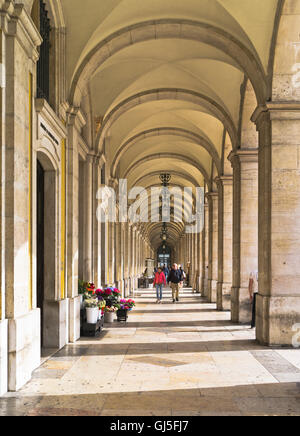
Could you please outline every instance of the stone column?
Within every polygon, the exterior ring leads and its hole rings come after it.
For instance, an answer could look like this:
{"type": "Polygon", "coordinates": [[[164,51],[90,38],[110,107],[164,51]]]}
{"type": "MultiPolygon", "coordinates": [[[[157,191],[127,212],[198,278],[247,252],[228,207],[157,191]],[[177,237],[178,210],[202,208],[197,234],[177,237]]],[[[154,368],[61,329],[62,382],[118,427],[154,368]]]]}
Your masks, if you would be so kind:
{"type": "MultiPolygon", "coordinates": [[[[2,81],[0,83],[0,114],[1,118],[0,127],[0,145],[2,152],[0,156],[0,172],[1,176],[0,191],[0,248],[2,253],[0,264],[0,339],[1,337],[0,346],[0,396],[7,392],[8,384],[8,322],[5,313],[5,277],[4,273],[5,269],[5,210],[4,196],[5,190],[2,188],[5,182],[4,178],[5,156],[5,115],[6,91],[5,74],[3,73],[2,81]]],[[[0,65],[6,65],[6,36],[4,30],[0,28],[0,65]]]]}
{"type": "MultiPolygon", "coordinates": [[[[69,310],[69,338],[70,342],[75,342],[80,336],[80,299],[78,295],[78,271],[79,230],[79,207],[83,207],[79,203],[79,158],[78,145],[80,132],[85,123],[84,119],[78,108],[70,108],[67,117],[68,140],[67,143],[67,245],[66,249],[67,265],[67,291],[69,310]]],[[[64,311],[63,307],[64,301],[59,301],[56,306],[56,316],[62,319],[64,311]]],[[[51,324],[51,315],[48,320],[51,324]]],[[[63,325],[63,321],[60,323],[63,325]]]]}
{"type": "Polygon", "coordinates": [[[116,226],[116,270],[117,274],[116,278],[117,286],[122,293],[123,291],[123,272],[124,252],[124,248],[123,235],[124,231],[123,227],[123,223],[117,223],[116,226]]]}
{"type": "Polygon", "coordinates": [[[94,276],[94,280],[97,287],[101,287],[103,283],[102,268],[102,251],[101,247],[102,243],[102,227],[101,220],[98,219],[97,215],[98,201],[97,197],[97,193],[101,185],[101,166],[99,158],[95,157],[94,159],[93,184],[93,212],[92,216],[93,228],[93,258],[94,276]]]}
{"type": "Polygon", "coordinates": [[[198,233],[196,234],[197,242],[197,274],[196,287],[196,291],[199,293],[201,293],[201,282],[203,266],[202,247],[202,230],[198,233]]]}
{"type": "Polygon", "coordinates": [[[217,180],[219,189],[219,253],[218,278],[217,301],[217,310],[231,310],[231,299],[232,277],[232,210],[233,180],[232,176],[223,176],[217,180]]]}
{"type": "Polygon", "coordinates": [[[264,108],[258,108],[253,117],[259,132],[259,278],[259,294],[257,300],[257,338],[260,343],[271,345],[286,345],[291,346],[296,339],[296,334],[299,330],[300,316],[300,272],[298,267],[300,248],[300,181],[299,146],[300,124],[300,107],[298,103],[279,103],[270,103],[264,108]]]}
{"type": "Polygon", "coordinates": [[[208,289],[209,269],[210,257],[209,259],[210,252],[209,248],[210,244],[209,222],[209,203],[207,202],[204,206],[204,220],[203,241],[203,250],[204,266],[204,270],[202,282],[202,295],[207,298],[209,294],[208,289]]]}
{"type": "Polygon", "coordinates": [[[192,275],[191,286],[193,289],[191,290],[195,291],[195,279],[197,271],[197,264],[196,245],[196,235],[197,234],[193,233],[191,235],[191,263],[192,275]]]}
{"type": "Polygon", "coordinates": [[[218,272],[218,227],[219,223],[218,218],[218,205],[219,197],[217,192],[211,192],[208,194],[210,215],[209,224],[209,266],[208,289],[209,294],[208,298],[211,303],[217,303],[217,294],[218,272]]]}
{"type": "Polygon", "coordinates": [[[130,295],[133,295],[134,289],[134,276],[135,248],[135,242],[134,244],[135,238],[135,231],[132,225],[130,225],[130,236],[129,240],[130,252],[130,295]]]}
{"type": "Polygon", "coordinates": [[[113,285],[114,285],[115,279],[115,228],[116,224],[113,222],[109,222],[108,225],[108,249],[109,247],[108,256],[108,284],[113,285]]]}
{"type": "Polygon", "coordinates": [[[139,233],[137,229],[135,231],[135,256],[134,273],[134,291],[136,291],[138,287],[137,284],[138,270],[138,266],[139,248],[139,233]]]}
{"type": "Polygon", "coordinates": [[[32,371],[40,365],[40,311],[36,308],[33,248],[33,212],[34,208],[33,179],[33,141],[36,124],[34,114],[34,94],[36,79],[36,62],[38,58],[37,46],[42,42],[40,37],[23,5],[6,2],[6,8],[1,11],[1,53],[3,64],[1,62],[1,82],[2,106],[1,121],[6,125],[1,127],[1,143],[6,145],[1,150],[2,160],[1,185],[2,219],[3,217],[1,244],[2,281],[1,286],[5,291],[5,301],[3,295],[1,301],[6,306],[1,308],[0,333],[0,377],[4,376],[0,383],[0,390],[17,390],[30,380],[32,371]],[[8,319],[8,323],[3,318],[8,319]]]}
{"type": "Polygon", "coordinates": [[[230,157],[233,167],[233,278],[231,302],[232,310],[232,321],[239,323],[249,323],[251,320],[251,307],[248,288],[250,272],[258,269],[258,162],[258,151],[255,149],[241,149],[235,153],[231,153],[230,157]]]}
{"type": "Polygon", "coordinates": [[[129,280],[130,274],[129,270],[130,264],[130,228],[128,222],[124,224],[124,297],[127,297],[129,294],[129,285],[130,281],[129,280]]]}
{"type": "MultiPolygon", "coordinates": [[[[83,205],[79,206],[84,208],[83,222],[84,222],[83,228],[84,228],[83,246],[84,250],[83,257],[83,274],[88,280],[93,281],[93,253],[92,255],[93,247],[93,195],[94,197],[93,189],[94,167],[94,156],[88,155],[85,163],[84,164],[84,188],[83,205]]],[[[83,181],[78,181],[81,183],[83,181]]]]}

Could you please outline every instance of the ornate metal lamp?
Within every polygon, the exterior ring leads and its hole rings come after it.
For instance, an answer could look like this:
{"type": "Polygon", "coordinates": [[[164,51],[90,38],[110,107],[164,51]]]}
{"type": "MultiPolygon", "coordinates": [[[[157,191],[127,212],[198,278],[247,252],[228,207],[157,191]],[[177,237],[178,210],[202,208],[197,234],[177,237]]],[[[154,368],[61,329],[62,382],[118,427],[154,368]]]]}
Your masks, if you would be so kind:
{"type": "Polygon", "coordinates": [[[163,173],[160,175],[160,179],[162,183],[162,186],[167,187],[169,184],[171,179],[171,175],[168,173],[163,173]]]}

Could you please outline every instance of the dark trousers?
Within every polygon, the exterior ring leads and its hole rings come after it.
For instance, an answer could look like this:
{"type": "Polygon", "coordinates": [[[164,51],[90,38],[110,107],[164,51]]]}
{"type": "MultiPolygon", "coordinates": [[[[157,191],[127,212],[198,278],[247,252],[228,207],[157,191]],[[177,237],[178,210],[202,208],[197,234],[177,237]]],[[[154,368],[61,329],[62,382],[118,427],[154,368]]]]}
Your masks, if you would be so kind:
{"type": "Polygon", "coordinates": [[[256,303],[257,293],[256,293],[254,294],[253,294],[252,311],[252,318],[251,327],[254,328],[256,324],[256,303]]]}

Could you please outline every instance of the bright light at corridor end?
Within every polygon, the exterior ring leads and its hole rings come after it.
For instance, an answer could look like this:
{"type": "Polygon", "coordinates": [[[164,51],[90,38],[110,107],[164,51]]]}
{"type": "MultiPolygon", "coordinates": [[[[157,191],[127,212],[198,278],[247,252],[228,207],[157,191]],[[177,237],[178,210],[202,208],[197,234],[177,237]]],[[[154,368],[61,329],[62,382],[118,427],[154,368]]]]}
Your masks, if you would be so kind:
{"type": "Polygon", "coordinates": [[[97,220],[103,223],[108,222],[154,223],[163,222],[169,222],[184,223],[186,233],[201,233],[204,227],[204,187],[198,187],[194,188],[190,187],[153,187],[148,190],[142,187],[133,187],[128,192],[128,183],[126,179],[120,179],[117,184],[118,188],[116,189],[105,185],[100,187],[97,193],[97,199],[99,203],[97,210],[97,220]]]}

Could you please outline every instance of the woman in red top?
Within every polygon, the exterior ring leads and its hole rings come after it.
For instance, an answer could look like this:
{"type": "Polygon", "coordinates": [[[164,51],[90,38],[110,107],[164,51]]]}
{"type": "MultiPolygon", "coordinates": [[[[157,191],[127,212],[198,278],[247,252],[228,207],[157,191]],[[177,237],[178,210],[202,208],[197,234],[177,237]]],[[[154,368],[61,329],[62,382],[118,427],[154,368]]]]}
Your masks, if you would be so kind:
{"type": "Polygon", "coordinates": [[[163,285],[166,286],[166,279],[165,275],[162,270],[162,268],[158,268],[158,270],[156,274],[154,279],[153,286],[156,287],[157,297],[157,303],[161,303],[162,301],[162,289],[163,285]]]}

